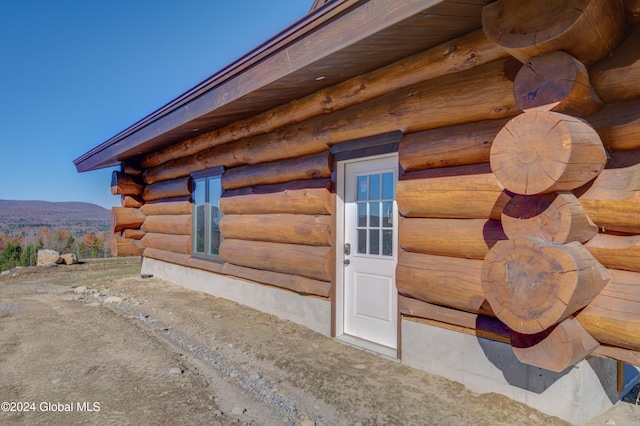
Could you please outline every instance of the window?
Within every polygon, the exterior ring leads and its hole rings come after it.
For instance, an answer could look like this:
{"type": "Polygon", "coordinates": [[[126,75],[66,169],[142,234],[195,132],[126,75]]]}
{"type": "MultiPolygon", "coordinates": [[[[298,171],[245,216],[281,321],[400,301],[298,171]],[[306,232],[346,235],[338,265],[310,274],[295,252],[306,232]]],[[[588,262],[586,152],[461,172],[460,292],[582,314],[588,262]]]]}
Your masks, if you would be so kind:
{"type": "Polygon", "coordinates": [[[193,253],[194,255],[217,259],[219,254],[219,247],[222,239],[219,228],[219,223],[222,216],[220,209],[220,200],[222,193],[221,177],[223,172],[223,167],[215,167],[217,168],[208,169],[197,172],[192,175],[194,183],[193,198],[194,203],[193,218],[193,253]]]}

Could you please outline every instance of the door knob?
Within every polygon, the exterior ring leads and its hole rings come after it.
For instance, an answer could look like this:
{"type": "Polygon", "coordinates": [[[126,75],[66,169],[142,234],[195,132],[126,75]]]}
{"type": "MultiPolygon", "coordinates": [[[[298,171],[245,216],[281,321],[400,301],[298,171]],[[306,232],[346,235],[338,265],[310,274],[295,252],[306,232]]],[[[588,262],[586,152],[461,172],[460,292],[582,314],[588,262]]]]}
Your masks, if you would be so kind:
{"type": "Polygon", "coordinates": [[[348,266],[350,264],[350,260],[349,259],[345,259],[343,262],[345,266],[348,266]]]}

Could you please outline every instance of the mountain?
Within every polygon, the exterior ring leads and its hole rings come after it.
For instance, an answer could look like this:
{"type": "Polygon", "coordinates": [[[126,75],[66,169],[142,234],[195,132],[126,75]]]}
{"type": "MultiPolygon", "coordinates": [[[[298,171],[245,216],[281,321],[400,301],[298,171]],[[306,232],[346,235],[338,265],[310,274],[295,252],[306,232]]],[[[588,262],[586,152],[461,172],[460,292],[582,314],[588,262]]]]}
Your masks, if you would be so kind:
{"type": "Polygon", "coordinates": [[[110,210],[94,204],[81,202],[56,202],[12,200],[0,200],[0,233],[7,233],[11,236],[19,235],[23,232],[29,235],[37,234],[41,228],[46,227],[52,230],[69,230],[75,235],[80,235],[86,232],[104,232],[109,230],[110,210]]]}

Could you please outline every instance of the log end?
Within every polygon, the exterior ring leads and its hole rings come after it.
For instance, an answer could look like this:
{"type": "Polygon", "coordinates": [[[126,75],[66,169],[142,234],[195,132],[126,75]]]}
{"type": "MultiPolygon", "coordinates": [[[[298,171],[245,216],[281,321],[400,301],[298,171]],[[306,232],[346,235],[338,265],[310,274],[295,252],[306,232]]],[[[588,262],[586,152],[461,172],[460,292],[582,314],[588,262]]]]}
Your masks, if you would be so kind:
{"type": "Polygon", "coordinates": [[[517,106],[523,111],[542,110],[558,112],[580,117],[592,115],[602,109],[604,105],[591,86],[586,67],[579,61],[567,53],[560,51],[557,51],[533,58],[519,70],[514,82],[513,91],[517,106]]]}
{"type": "Polygon", "coordinates": [[[578,242],[562,245],[552,244],[538,239],[527,237],[514,240],[500,241],[489,251],[483,263],[481,276],[482,288],[488,301],[496,316],[513,330],[523,334],[534,334],[542,332],[566,318],[592,301],[607,283],[609,279],[608,271],[578,242]]]}
{"type": "Polygon", "coordinates": [[[527,196],[523,195],[515,195],[504,208],[501,218],[504,231],[509,239],[513,239],[530,236],[544,240],[552,243],[561,244],[577,241],[584,243],[590,240],[597,235],[598,229],[588,216],[577,198],[571,193],[554,193],[548,194],[527,196]]]}
{"type": "Polygon", "coordinates": [[[491,169],[504,188],[516,194],[530,195],[551,193],[557,191],[570,191],[583,185],[593,179],[603,170],[607,160],[606,152],[598,134],[589,124],[580,119],[563,114],[547,111],[530,111],[516,117],[507,123],[496,136],[491,148],[490,159],[491,169]]]}
{"type": "Polygon", "coordinates": [[[559,324],[540,333],[532,335],[522,334],[512,331],[510,335],[510,339],[513,351],[518,360],[526,364],[556,372],[561,372],[585,358],[600,345],[582,326],[575,317],[570,317],[559,324]]]}
{"type": "Polygon", "coordinates": [[[499,0],[484,6],[482,16],[482,25],[487,38],[505,49],[524,64],[533,57],[558,50],[566,51],[588,66],[597,62],[611,53],[623,37],[625,28],[625,10],[622,2],[606,0],[590,0],[584,7],[576,8],[571,0],[557,0],[544,2],[544,6],[539,2],[523,2],[519,0],[499,0]]]}

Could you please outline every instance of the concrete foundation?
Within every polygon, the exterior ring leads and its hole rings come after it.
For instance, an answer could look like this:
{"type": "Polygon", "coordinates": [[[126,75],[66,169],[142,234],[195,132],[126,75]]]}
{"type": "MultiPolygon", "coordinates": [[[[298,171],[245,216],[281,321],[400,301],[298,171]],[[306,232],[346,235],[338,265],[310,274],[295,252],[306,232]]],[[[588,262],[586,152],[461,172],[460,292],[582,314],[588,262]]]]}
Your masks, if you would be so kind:
{"type": "Polygon", "coordinates": [[[268,313],[304,326],[312,330],[329,337],[331,333],[331,306],[329,301],[309,296],[302,296],[292,292],[231,277],[177,265],[148,258],[143,258],[141,273],[148,274],[177,284],[187,288],[199,291],[236,302],[263,312],[268,313]]]}
{"type": "Polygon", "coordinates": [[[583,425],[588,420],[610,409],[621,398],[617,393],[617,361],[592,357],[560,373],[553,372],[521,363],[514,355],[510,345],[424,324],[417,321],[402,319],[402,363],[463,384],[472,391],[479,393],[499,393],[529,406],[577,425],[583,425]]]}

